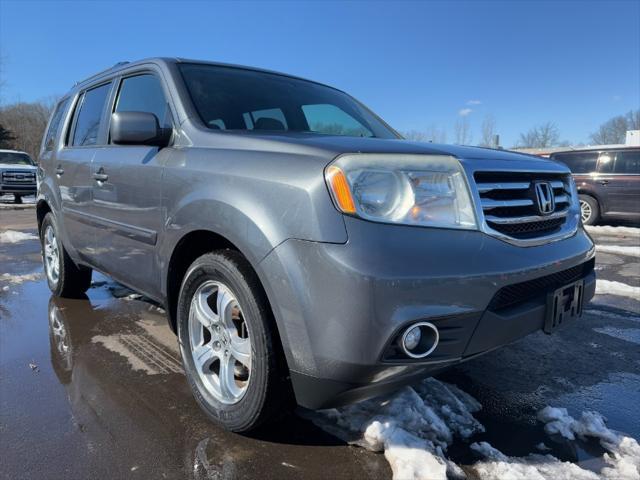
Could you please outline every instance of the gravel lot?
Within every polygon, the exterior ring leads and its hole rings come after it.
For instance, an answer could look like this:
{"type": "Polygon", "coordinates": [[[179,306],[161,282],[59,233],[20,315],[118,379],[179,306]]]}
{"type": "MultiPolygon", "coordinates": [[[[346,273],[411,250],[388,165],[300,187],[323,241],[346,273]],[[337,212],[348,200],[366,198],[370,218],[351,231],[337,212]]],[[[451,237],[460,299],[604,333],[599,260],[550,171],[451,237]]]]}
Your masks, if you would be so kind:
{"type": "Polygon", "coordinates": [[[194,403],[183,375],[175,338],[168,328],[163,309],[96,273],[87,299],[67,300],[51,298],[42,274],[33,205],[15,207],[0,197],[0,459],[0,478],[204,478],[439,478],[443,474],[453,478],[639,478],[640,452],[637,443],[640,431],[640,227],[597,227],[590,230],[597,244],[598,293],[581,320],[551,336],[538,332],[516,343],[459,366],[412,389],[406,389],[390,399],[372,401],[353,407],[321,413],[298,411],[278,425],[245,437],[227,433],[210,424],[194,403]],[[597,415],[580,416],[589,409],[601,413],[607,424],[597,415]],[[566,408],[567,412],[543,408],[548,406],[566,408]]]}

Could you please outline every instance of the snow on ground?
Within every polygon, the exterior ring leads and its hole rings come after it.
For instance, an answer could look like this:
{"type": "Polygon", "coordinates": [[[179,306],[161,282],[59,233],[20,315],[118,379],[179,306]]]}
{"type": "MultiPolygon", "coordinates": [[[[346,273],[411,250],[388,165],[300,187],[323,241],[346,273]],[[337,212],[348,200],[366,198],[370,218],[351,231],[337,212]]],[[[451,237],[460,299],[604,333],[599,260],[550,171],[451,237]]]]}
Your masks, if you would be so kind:
{"type": "Polygon", "coordinates": [[[18,204],[14,203],[13,195],[0,195],[0,209],[12,209],[33,208],[35,204],[35,196],[22,197],[22,203],[18,204]]]}
{"type": "Polygon", "coordinates": [[[618,328],[610,326],[605,326],[607,327],[595,328],[593,330],[599,333],[605,334],[610,336],[616,338],[640,345],[640,329],[632,328],[618,328]]]}
{"type": "Polygon", "coordinates": [[[640,228],[634,227],[626,227],[618,226],[618,227],[606,225],[600,225],[596,226],[585,226],[585,229],[590,233],[596,234],[628,236],[636,237],[640,238],[640,228]]]}
{"type": "Polygon", "coordinates": [[[38,238],[37,236],[31,233],[19,232],[21,231],[6,230],[8,231],[0,232],[0,243],[12,243],[10,244],[18,243],[23,241],[32,240],[37,240],[38,238]]]}
{"type": "Polygon", "coordinates": [[[609,245],[596,245],[596,250],[599,252],[605,253],[620,254],[628,256],[640,257],[640,246],[631,246],[609,245]]]}
{"type": "MultiPolygon", "coordinates": [[[[603,469],[599,472],[590,471],[570,462],[564,462],[549,454],[532,453],[524,457],[509,457],[485,442],[472,443],[469,447],[483,459],[463,469],[446,457],[447,448],[456,440],[468,441],[473,435],[484,433],[484,427],[472,415],[482,407],[475,399],[454,386],[429,378],[414,387],[407,387],[389,398],[371,400],[337,409],[326,410],[311,418],[322,427],[344,438],[356,436],[354,443],[374,451],[383,452],[391,467],[394,480],[438,480],[466,478],[467,472],[480,479],[510,480],[596,480],[600,478],[623,480],[640,480],[640,447],[637,441],[607,428],[603,417],[595,412],[584,412],[578,421],[569,415],[566,409],[547,407],[538,413],[538,419],[545,424],[545,431],[550,435],[560,435],[569,441],[586,440],[590,437],[598,439],[606,452],[602,458],[603,469]]],[[[535,447],[539,450],[546,450],[544,443],[535,447]]]]}
{"type": "Polygon", "coordinates": [[[36,272],[32,273],[19,275],[14,275],[7,273],[2,274],[0,277],[0,281],[18,285],[28,281],[37,281],[44,275],[40,272],[36,272]]]}
{"type": "Polygon", "coordinates": [[[625,480],[640,480],[640,444],[634,439],[623,435],[606,427],[605,419],[600,413],[589,411],[583,412],[581,418],[577,420],[570,416],[565,408],[559,408],[547,407],[539,412],[538,417],[545,425],[545,431],[550,434],[558,434],[570,440],[577,438],[585,440],[590,437],[598,439],[601,445],[608,453],[604,454],[603,459],[608,465],[600,472],[601,478],[625,480]]]}
{"type": "Polygon", "coordinates": [[[601,478],[594,472],[585,470],[574,464],[561,461],[551,455],[531,454],[526,457],[509,457],[493,447],[487,442],[479,442],[471,445],[472,450],[485,458],[473,465],[473,471],[480,479],[487,480],[597,480],[601,478]]]}
{"type": "Polygon", "coordinates": [[[605,294],[629,297],[633,299],[640,300],[640,287],[629,285],[621,282],[598,279],[596,283],[596,294],[605,294]]]}
{"type": "Polygon", "coordinates": [[[395,480],[416,479],[447,479],[447,471],[452,478],[464,478],[464,474],[459,467],[445,457],[446,448],[457,438],[467,439],[475,433],[484,431],[484,427],[473,417],[472,412],[478,411],[481,407],[477,401],[454,386],[429,378],[413,388],[407,386],[389,399],[374,399],[338,409],[327,410],[322,413],[338,428],[361,436],[355,443],[374,451],[382,451],[391,466],[395,480]]]}

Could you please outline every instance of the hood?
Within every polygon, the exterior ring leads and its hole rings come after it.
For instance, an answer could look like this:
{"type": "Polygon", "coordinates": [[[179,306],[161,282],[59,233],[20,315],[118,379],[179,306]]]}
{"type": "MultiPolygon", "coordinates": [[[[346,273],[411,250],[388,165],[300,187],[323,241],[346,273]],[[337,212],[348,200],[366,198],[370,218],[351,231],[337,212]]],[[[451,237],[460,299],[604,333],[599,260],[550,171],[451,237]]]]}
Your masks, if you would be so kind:
{"type": "Polygon", "coordinates": [[[300,133],[276,133],[278,134],[260,135],[251,134],[254,138],[280,144],[285,151],[292,147],[305,147],[323,151],[334,157],[341,154],[350,153],[383,153],[447,155],[456,157],[468,165],[492,163],[504,170],[524,168],[539,168],[543,170],[564,171],[569,170],[557,162],[541,157],[504,150],[500,150],[488,148],[416,142],[399,139],[389,139],[337,136],[300,133]]]}
{"type": "Polygon", "coordinates": [[[0,169],[7,169],[24,171],[28,171],[28,172],[37,170],[37,166],[21,165],[2,163],[0,163],[0,169]]]}
{"type": "Polygon", "coordinates": [[[448,155],[456,157],[470,170],[481,169],[488,169],[505,171],[518,170],[536,170],[569,173],[568,168],[555,161],[536,156],[507,151],[486,148],[416,142],[399,139],[388,139],[338,136],[296,132],[275,132],[263,133],[256,131],[217,131],[196,127],[187,134],[189,144],[204,148],[210,147],[218,149],[241,150],[257,152],[267,152],[306,156],[317,161],[324,166],[339,155],[350,153],[371,153],[439,155],[448,155]]]}

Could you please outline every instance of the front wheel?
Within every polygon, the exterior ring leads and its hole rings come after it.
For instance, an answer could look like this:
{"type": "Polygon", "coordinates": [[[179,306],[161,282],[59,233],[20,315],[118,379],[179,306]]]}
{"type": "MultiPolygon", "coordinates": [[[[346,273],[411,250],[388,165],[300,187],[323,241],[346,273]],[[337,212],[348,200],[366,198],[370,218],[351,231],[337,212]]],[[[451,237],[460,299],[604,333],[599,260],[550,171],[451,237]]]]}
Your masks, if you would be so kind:
{"type": "Polygon", "coordinates": [[[55,296],[77,298],[86,292],[91,285],[92,270],[82,266],[77,266],[68,255],[61,241],[55,219],[52,213],[48,213],[43,220],[40,231],[44,268],[49,288],[55,296]]]}
{"type": "Polygon", "coordinates": [[[14,194],[14,203],[17,204],[21,204],[23,203],[22,198],[22,196],[17,194],[14,194]]]}
{"type": "Polygon", "coordinates": [[[183,365],[194,396],[201,408],[217,423],[232,431],[248,431],[279,416],[287,407],[288,392],[285,367],[280,353],[279,342],[267,300],[255,273],[240,253],[226,250],[201,256],[190,267],[183,281],[178,302],[178,332],[183,365]]]}
{"type": "Polygon", "coordinates": [[[599,217],[599,205],[596,199],[590,196],[581,194],[580,193],[579,197],[581,212],[581,217],[583,225],[594,225],[598,221],[599,217]]]}

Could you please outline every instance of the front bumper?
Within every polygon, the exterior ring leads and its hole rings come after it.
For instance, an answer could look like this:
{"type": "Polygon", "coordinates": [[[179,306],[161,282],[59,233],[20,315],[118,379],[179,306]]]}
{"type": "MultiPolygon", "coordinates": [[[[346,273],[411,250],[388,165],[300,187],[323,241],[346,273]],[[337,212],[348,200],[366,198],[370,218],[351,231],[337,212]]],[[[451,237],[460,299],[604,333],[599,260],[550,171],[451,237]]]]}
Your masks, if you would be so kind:
{"type": "Polygon", "coordinates": [[[31,195],[37,193],[37,184],[27,185],[10,185],[0,184],[0,194],[8,194],[31,195]]]}
{"type": "MultiPolygon", "coordinates": [[[[349,239],[346,244],[328,244],[291,239],[278,246],[261,263],[260,267],[284,346],[298,403],[309,408],[324,408],[352,402],[386,392],[469,358],[496,348],[542,328],[546,301],[545,293],[494,311],[489,307],[496,294],[504,287],[555,274],[591,261],[596,253],[593,242],[581,228],[571,238],[535,247],[517,247],[478,231],[447,230],[379,224],[345,217],[349,239]],[[390,342],[402,328],[414,322],[425,320],[433,323],[440,330],[440,342],[434,353],[422,360],[386,360],[384,356],[390,342]]],[[[591,299],[595,291],[595,274],[587,272],[585,280],[585,300],[591,299]]]]}

